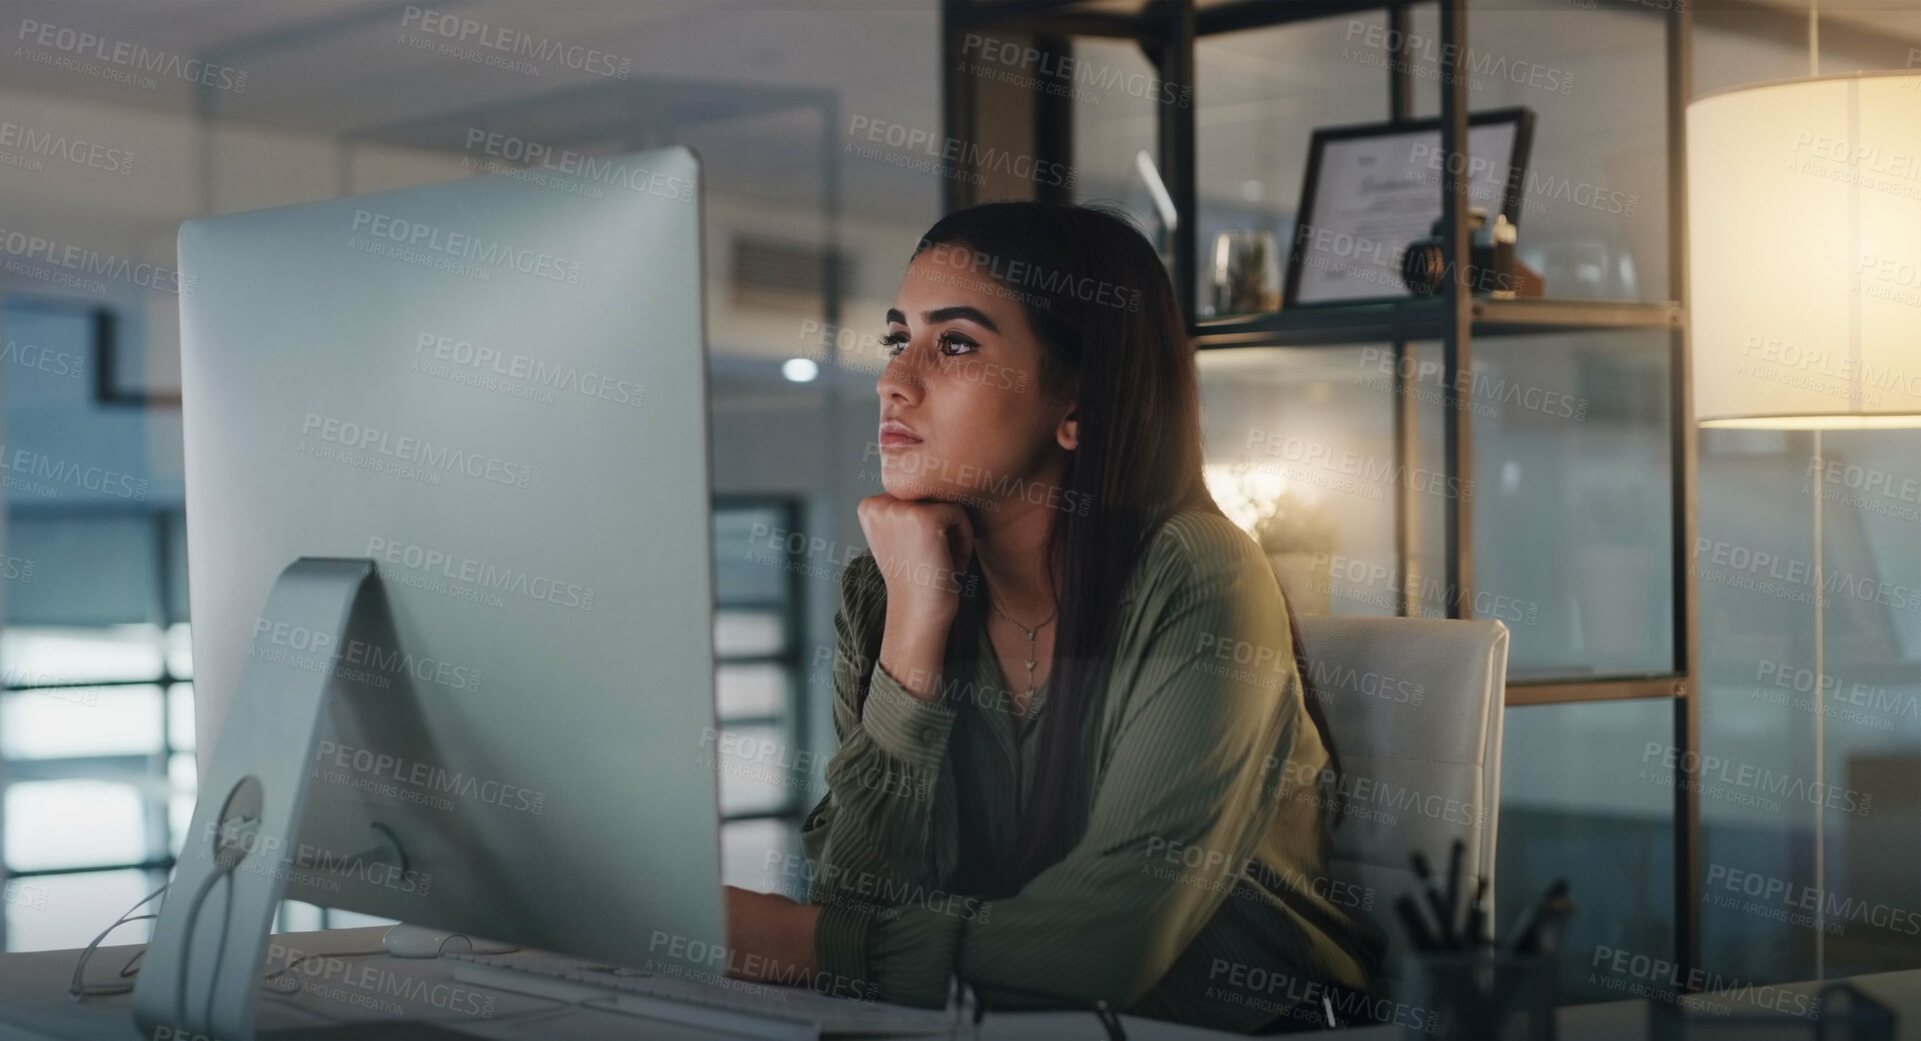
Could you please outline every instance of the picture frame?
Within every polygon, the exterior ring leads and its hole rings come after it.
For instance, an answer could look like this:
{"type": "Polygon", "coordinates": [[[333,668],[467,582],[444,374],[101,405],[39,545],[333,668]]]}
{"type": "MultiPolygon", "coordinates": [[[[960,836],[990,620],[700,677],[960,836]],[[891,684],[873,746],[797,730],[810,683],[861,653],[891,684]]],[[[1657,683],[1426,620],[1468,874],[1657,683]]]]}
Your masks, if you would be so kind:
{"type": "MultiPolygon", "coordinates": [[[[1399,257],[1409,244],[1428,236],[1442,212],[1447,162],[1441,147],[1441,119],[1436,118],[1317,128],[1312,136],[1283,288],[1283,307],[1370,304],[1408,299],[1412,295],[1400,281],[1399,257]],[[1349,179],[1338,185],[1323,180],[1337,176],[1349,179]],[[1310,257],[1310,241],[1318,248],[1310,257]]],[[[1477,197],[1500,193],[1499,211],[1518,227],[1536,115],[1524,106],[1474,112],[1469,118],[1468,171],[1471,208],[1477,197]],[[1476,139],[1494,144],[1501,154],[1483,163],[1473,145],[1476,139]]]]}

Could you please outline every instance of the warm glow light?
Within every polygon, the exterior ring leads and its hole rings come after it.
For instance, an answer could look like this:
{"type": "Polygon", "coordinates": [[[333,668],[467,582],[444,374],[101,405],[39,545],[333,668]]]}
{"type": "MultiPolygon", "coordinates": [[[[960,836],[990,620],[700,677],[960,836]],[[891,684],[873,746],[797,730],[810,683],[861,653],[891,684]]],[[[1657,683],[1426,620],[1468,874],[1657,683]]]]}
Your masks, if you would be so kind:
{"type": "Polygon", "coordinates": [[[1885,415],[1816,415],[1794,416],[1760,416],[1704,421],[1700,426],[1726,429],[1809,430],[1835,431],[1877,429],[1900,429],[1921,428],[1921,414],[1889,414],[1885,415]]]}
{"type": "Polygon", "coordinates": [[[1238,526],[1251,533],[1260,513],[1260,499],[1278,494],[1285,486],[1285,479],[1276,474],[1227,464],[1209,463],[1203,467],[1204,483],[1224,514],[1238,526]]]}
{"type": "Polygon", "coordinates": [[[1897,73],[1816,78],[1746,88],[1698,99],[1688,107],[1688,165],[1694,408],[1702,425],[1774,429],[1872,429],[1921,426],[1921,74],[1897,73]]]}
{"type": "Polygon", "coordinates": [[[1291,493],[1304,505],[1318,508],[1322,499],[1318,489],[1303,489],[1276,468],[1242,462],[1233,464],[1207,463],[1203,469],[1204,483],[1224,514],[1238,526],[1252,534],[1258,521],[1271,505],[1291,493]]]}

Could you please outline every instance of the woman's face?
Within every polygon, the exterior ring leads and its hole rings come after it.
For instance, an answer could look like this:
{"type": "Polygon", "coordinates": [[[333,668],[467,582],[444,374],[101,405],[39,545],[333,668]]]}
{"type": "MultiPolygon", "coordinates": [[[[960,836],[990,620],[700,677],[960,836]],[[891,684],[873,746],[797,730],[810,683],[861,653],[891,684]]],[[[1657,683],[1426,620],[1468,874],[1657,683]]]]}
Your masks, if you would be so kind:
{"type": "Polygon", "coordinates": [[[935,499],[991,509],[1012,498],[1043,502],[1044,489],[1059,483],[1077,434],[1071,401],[1052,399],[1040,389],[1043,347],[1029,326],[1016,293],[987,274],[986,262],[961,246],[939,245],[925,249],[910,262],[889,314],[883,346],[891,357],[877,382],[881,420],[877,440],[885,492],[898,499],[935,499]]]}

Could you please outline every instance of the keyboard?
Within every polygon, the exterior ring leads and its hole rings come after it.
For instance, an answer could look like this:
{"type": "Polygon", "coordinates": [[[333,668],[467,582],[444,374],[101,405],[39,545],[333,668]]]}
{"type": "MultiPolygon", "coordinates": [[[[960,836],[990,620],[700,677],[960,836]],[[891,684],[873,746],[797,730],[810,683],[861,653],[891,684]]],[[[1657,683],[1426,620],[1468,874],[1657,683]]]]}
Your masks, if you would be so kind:
{"type": "Polygon", "coordinates": [[[829,996],[806,989],[727,979],[686,978],[627,969],[555,955],[532,952],[489,955],[447,952],[440,957],[454,963],[454,978],[464,983],[701,1028],[774,1041],[814,1041],[821,1038],[948,1035],[953,1031],[957,1013],[829,996]]]}

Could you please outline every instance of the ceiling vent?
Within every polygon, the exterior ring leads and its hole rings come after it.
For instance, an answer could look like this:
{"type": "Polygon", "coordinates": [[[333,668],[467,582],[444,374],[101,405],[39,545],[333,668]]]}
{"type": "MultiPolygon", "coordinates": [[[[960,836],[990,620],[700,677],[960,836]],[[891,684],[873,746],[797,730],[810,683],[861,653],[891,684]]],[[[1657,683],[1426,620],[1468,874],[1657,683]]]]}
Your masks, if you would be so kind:
{"type": "Polygon", "coordinates": [[[844,252],[829,250],[817,244],[739,234],[732,239],[730,245],[730,280],[734,302],[740,306],[788,309],[798,305],[817,307],[825,297],[830,274],[837,265],[843,296],[854,281],[852,262],[844,252]]]}

